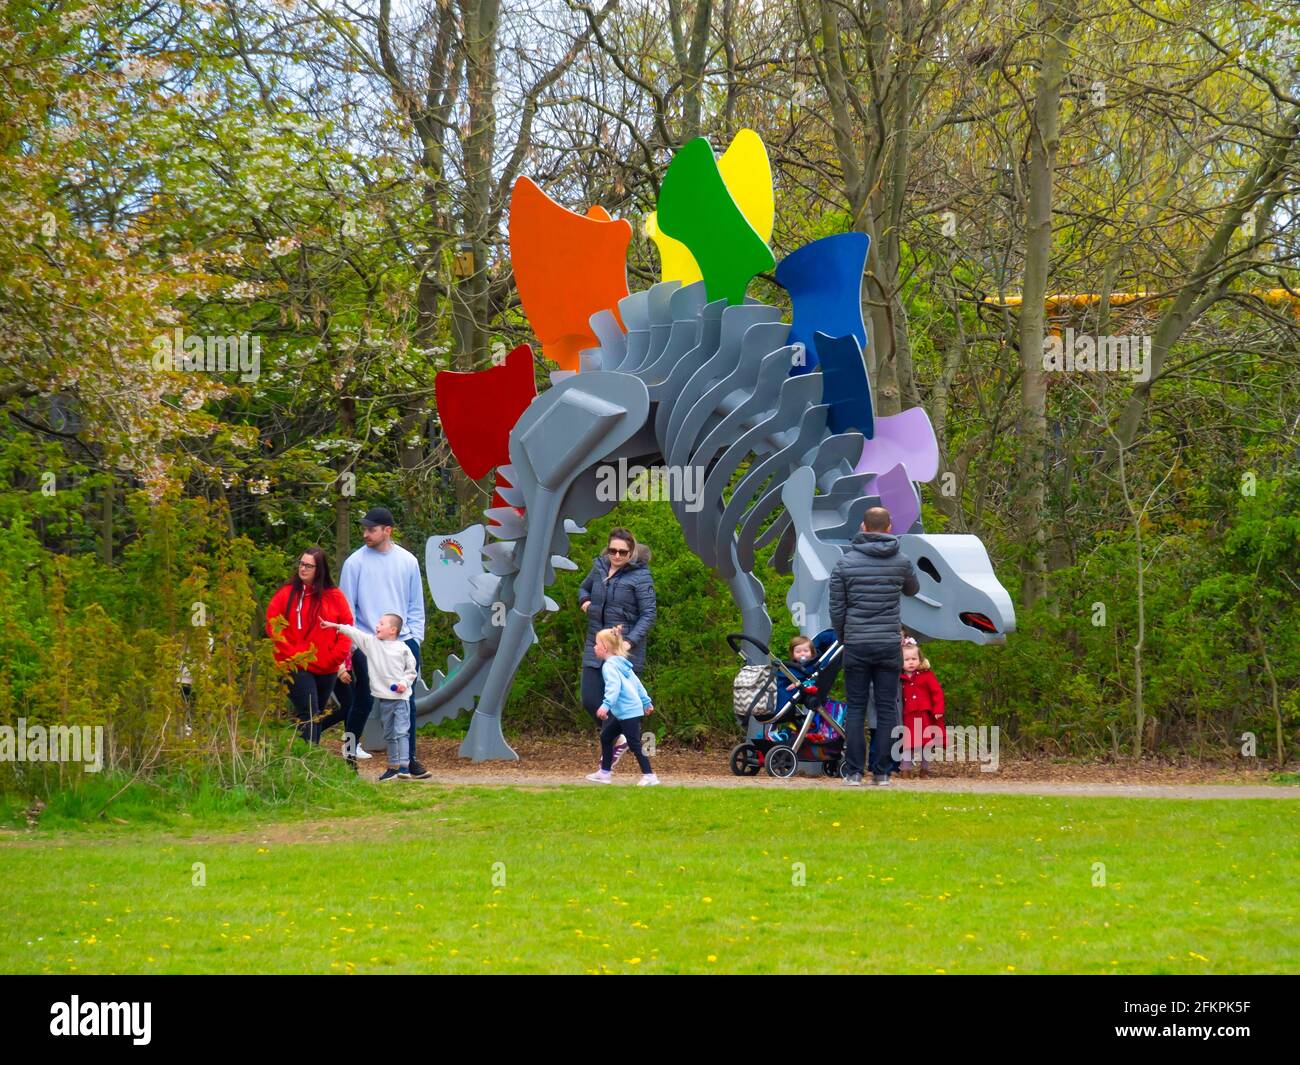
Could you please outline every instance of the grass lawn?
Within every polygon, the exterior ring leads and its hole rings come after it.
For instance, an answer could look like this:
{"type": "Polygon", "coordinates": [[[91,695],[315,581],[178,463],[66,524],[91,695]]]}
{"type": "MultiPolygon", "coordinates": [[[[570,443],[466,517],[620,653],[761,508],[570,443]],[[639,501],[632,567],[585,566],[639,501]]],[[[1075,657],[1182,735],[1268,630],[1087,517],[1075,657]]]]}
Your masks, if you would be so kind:
{"type": "Polygon", "coordinates": [[[376,813],[319,819],[280,815],[182,827],[45,830],[0,844],[0,972],[812,972],[816,971],[1173,973],[1300,972],[1300,856],[1295,805],[1289,801],[1085,799],[857,791],[559,787],[544,790],[399,786],[402,798],[376,797],[376,813]],[[203,863],[206,884],[195,886],[194,863],[203,863]]]}

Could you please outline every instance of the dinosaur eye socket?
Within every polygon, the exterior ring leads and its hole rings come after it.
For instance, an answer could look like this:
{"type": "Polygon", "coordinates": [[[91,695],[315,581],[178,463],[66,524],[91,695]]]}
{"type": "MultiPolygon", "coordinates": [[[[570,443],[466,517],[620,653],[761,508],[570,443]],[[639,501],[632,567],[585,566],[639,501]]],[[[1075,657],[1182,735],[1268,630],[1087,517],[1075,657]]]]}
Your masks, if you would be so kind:
{"type": "Polygon", "coordinates": [[[939,572],[933,563],[927,557],[921,557],[917,562],[917,567],[927,574],[937,583],[941,582],[941,577],[939,572]]]}

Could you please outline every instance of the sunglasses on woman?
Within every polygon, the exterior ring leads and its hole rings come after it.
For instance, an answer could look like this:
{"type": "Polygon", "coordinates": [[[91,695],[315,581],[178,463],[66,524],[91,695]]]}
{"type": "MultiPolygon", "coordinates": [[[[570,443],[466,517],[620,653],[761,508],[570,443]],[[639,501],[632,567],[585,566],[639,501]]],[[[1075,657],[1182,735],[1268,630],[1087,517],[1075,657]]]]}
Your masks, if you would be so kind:
{"type": "Polygon", "coordinates": [[[615,556],[621,556],[630,555],[630,549],[622,549],[608,548],[608,554],[615,556]]]}

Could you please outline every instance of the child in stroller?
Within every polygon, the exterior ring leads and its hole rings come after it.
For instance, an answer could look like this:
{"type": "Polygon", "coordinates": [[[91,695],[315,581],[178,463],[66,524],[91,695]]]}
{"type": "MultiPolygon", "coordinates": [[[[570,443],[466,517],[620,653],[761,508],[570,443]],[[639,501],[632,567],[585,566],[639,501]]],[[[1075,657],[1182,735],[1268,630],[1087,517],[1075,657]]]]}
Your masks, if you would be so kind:
{"type": "Polygon", "coordinates": [[[840,669],[843,648],[828,629],[812,638],[796,637],[791,644],[791,661],[783,662],[760,641],[742,634],[727,635],[728,644],[746,662],[733,685],[733,710],[746,738],[733,748],[728,759],[732,773],[749,777],[765,767],[771,776],[788,779],[803,767],[807,771],[819,767],[826,776],[843,775],[844,703],[827,698],[840,669]],[[764,664],[750,663],[741,644],[749,644],[768,660],[764,664]]]}

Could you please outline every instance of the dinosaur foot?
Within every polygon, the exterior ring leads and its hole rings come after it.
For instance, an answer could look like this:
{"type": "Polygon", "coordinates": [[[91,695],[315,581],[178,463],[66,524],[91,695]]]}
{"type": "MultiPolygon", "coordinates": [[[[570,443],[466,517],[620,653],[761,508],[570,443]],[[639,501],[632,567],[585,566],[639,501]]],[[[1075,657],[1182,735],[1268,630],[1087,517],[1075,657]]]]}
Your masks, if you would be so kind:
{"type": "Polygon", "coordinates": [[[470,759],[475,762],[490,760],[517,761],[520,757],[506,742],[502,733],[500,717],[486,715],[476,710],[473,715],[468,732],[459,750],[460,757],[470,759]]]}

